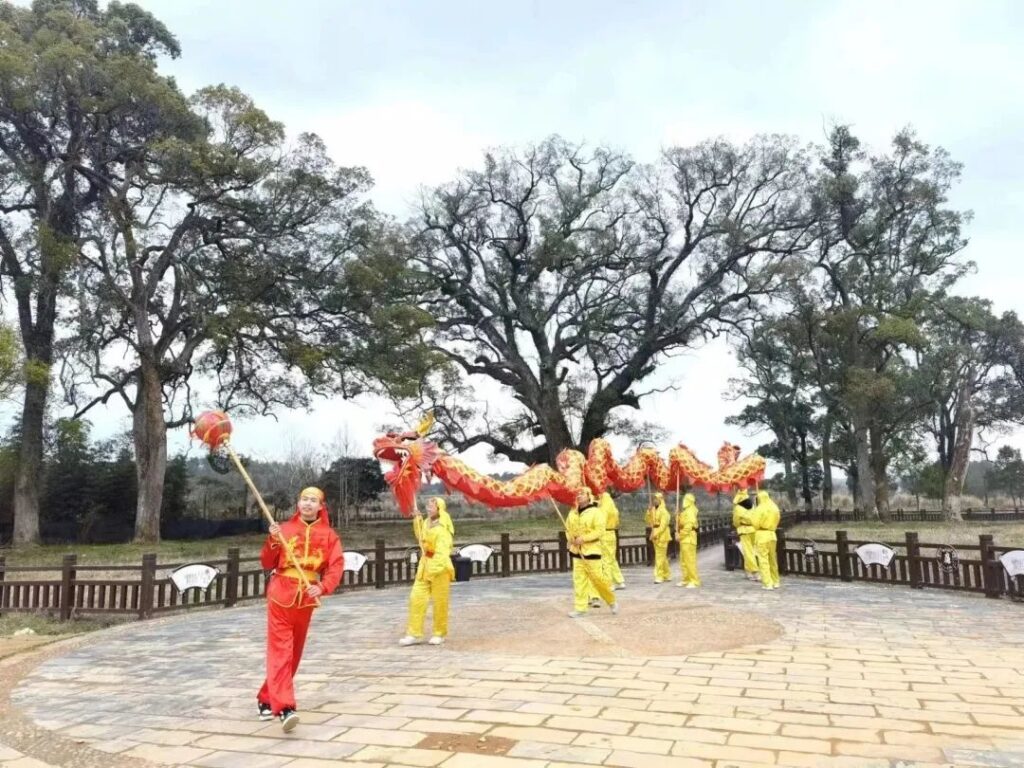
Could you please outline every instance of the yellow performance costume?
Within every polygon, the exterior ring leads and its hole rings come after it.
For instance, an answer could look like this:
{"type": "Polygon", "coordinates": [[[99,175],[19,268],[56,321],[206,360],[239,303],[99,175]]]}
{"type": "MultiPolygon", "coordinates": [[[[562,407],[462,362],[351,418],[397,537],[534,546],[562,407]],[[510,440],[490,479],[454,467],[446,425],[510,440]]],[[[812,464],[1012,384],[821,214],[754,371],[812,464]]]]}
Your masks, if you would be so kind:
{"type": "Polygon", "coordinates": [[[585,500],[570,509],[565,521],[570,556],[573,564],[574,609],[569,615],[574,618],[584,615],[589,607],[589,599],[594,592],[611,607],[613,613],[617,613],[617,606],[614,594],[602,573],[602,538],[604,534],[603,522],[599,507],[587,492],[585,500]]]}
{"type": "Polygon", "coordinates": [[[698,519],[698,511],[694,494],[688,493],[683,496],[682,510],[678,513],[676,521],[676,537],[679,544],[679,551],[681,567],[681,580],[678,585],[689,588],[695,588],[701,585],[697,569],[698,519]]]}
{"type": "Polygon", "coordinates": [[[758,566],[756,556],[754,539],[755,529],[753,522],[753,500],[747,490],[742,489],[735,494],[733,501],[733,512],[732,523],[738,534],[746,577],[756,581],[758,577],[758,566]]]}
{"type": "Polygon", "coordinates": [[[437,646],[443,643],[448,631],[449,594],[451,581],[455,576],[451,556],[454,528],[446,509],[446,504],[443,499],[435,498],[430,501],[430,519],[424,520],[418,513],[413,519],[413,527],[420,545],[421,554],[414,583],[409,600],[409,614],[406,636],[399,641],[399,645],[415,645],[423,642],[425,616],[429,602],[433,601],[433,636],[429,643],[437,646]]]}
{"type": "Polygon", "coordinates": [[[669,513],[665,505],[663,494],[659,492],[653,495],[653,505],[649,512],[647,519],[651,529],[650,540],[653,544],[655,553],[654,578],[654,583],[663,583],[671,579],[667,550],[671,537],[670,525],[671,521],[669,513]]]}
{"type": "Polygon", "coordinates": [[[602,567],[604,579],[615,589],[620,589],[625,586],[623,576],[617,560],[618,551],[617,540],[617,533],[620,523],[620,516],[614,501],[608,492],[603,492],[599,499],[599,505],[604,513],[605,532],[602,537],[602,567]]]}
{"type": "Polygon", "coordinates": [[[757,496],[757,503],[753,510],[753,520],[756,530],[754,537],[757,554],[758,567],[761,575],[762,587],[766,589],[777,589],[780,585],[776,545],[777,538],[776,530],[780,521],[780,509],[770,497],[767,491],[758,491],[757,496]]]}

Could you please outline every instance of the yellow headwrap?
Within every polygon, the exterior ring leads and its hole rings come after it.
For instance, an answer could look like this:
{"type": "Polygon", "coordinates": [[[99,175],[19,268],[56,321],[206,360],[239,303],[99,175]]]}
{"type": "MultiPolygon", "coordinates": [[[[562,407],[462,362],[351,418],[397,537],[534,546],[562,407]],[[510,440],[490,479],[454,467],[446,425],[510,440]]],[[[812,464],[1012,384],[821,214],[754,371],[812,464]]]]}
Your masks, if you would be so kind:
{"type": "Polygon", "coordinates": [[[313,495],[317,496],[320,502],[323,503],[325,499],[325,495],[323,491],[316,487],[311,486],[306,488],[305,488],[300,492],[299,496],[300,500],[303,496],[309,495],[313,495]]]}

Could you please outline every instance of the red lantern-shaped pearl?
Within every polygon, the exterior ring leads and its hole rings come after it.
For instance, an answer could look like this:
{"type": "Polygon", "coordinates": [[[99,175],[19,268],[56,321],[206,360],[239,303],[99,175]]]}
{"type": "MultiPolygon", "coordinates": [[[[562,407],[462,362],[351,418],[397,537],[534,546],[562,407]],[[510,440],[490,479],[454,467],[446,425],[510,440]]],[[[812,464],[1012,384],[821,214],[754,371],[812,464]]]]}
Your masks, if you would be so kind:
{"type": "Polygon", "coordinates": [[[224,411],[214,410],[201,413],[195,420],[191,432],[191,436],[201,441],[212,449],[217,448],[228,438],[232,431],[232,425],[229,417],[224,411]]]}

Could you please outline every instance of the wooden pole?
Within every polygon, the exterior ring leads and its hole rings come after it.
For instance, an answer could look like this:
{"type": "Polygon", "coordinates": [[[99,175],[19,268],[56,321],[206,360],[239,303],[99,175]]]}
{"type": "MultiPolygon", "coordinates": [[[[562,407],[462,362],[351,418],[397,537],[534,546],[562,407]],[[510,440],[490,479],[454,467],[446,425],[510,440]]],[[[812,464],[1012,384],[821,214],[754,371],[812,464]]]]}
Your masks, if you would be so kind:
{"type": "MultiPolygon", "coordinates": [[[[249,488],[252,492],[261,510],[269,524],[274,525],[276,521],[270,512],[251,478],[231,446],[228,440],[224,440],[223,445],[249,488]]],[[[299,580],[304,589],[308,589],[311,585],[288,542],[284,538],[279,532],[278,539],[284,548],[290,562],[299,576],[299,580]]],[[[321,606],[319,599],[314,598],[315,605],[321,606]]]]}

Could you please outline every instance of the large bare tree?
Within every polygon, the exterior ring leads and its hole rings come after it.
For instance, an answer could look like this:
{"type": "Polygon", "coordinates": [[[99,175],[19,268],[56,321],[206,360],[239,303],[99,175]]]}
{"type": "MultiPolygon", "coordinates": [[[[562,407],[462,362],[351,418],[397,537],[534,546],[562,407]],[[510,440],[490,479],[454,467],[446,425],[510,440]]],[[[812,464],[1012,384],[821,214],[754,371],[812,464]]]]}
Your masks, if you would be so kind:
{"type": "Polygon", "coordinates": [[[629,419],[651,388],[650,379],[658,363],[717,334],[752,315],[759,297],[769,295],[783,274],[787,257],[805,246],[810,223],[806,206],[807,160],[802,149],[790,140],[772,135],[738,147],[722,140],[666,150],[656,165],[640,166],[621,153],[603,147],[589,150],[556,137],[519,151],[505,149],[486,155],[482,169],[467,172],[425,196],[411,256],[423,304],[436,318],[435,346],[453,366],[426,385],[423,399],[433,405],[446,439],[458,450],[482,443],[510,459],[529,463],[550,460],[564,447],[582,447],[610,430],[644,436],[648,428],[629,419]],[[473,399],[466,376],[500,387],[510,405],[490,410],[473,399]]]}

